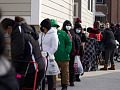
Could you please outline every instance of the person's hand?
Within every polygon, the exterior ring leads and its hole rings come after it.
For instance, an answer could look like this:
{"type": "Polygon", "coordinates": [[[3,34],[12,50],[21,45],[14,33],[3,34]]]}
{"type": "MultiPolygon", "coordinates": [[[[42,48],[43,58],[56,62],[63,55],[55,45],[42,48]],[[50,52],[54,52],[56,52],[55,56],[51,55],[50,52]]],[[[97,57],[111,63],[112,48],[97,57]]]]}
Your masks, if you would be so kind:
{"type": "Polygon", "coordinates": [[[41,54],[46,57],[47,56],[47,52],[42,51],[41,54]]]}

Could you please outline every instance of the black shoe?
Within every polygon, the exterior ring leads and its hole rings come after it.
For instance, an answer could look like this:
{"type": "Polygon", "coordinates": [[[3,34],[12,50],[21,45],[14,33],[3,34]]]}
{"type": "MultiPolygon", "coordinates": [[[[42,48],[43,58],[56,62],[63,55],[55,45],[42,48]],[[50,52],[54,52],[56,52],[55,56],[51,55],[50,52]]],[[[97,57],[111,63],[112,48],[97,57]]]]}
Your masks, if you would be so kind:
{"type": "Polygon", "coordinates": [[[60,90],[67,90],[67,86],[66,85],[62,85],[62,89],[60,90]]]}
{"type": "Polygon", "coordinates": [[[76,78],[76,81],[79,82],[81,81],[80,78],[76,78]]]}
{"type": "Polygon", "coordinates": [[[74,86],[74,82],[70,82],[70,86],[74,86]]]}

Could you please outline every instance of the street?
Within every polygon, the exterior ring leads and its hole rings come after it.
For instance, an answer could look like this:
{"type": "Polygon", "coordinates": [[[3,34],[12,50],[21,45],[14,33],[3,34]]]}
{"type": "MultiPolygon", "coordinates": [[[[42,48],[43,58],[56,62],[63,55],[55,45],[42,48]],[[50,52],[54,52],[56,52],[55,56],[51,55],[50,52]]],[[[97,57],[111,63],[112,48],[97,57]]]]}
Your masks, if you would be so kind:
{"type": "MultiPolygon", "coordinates": [[[[100,70],[93,72],[85,72],[84,76],[81,77],[81,82],[75,82],[75,86],[73,87],[68,86],[68,90],[120,90],[120,62],[115,62],[116,68],[116,70],[114,71],[109,71],[111,70],[105,71],[100,71],[100,70]]],[[[57,89],[55,90],[61,90],[60,81],[59,79],[58,82],[57,89]]],[[[99,66],[99,68],[103,67],[104,66],[99,66]]]]}

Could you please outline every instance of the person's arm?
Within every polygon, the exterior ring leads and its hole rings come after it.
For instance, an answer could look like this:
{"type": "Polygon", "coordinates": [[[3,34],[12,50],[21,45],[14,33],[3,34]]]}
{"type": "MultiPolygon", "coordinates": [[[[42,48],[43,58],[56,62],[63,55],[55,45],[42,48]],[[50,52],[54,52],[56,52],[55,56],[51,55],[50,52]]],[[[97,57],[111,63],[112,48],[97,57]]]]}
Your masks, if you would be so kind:
{"type": "Polygon", "coordinates": [[[75,39],[75,43],[76,55],[79,55],[79,51],[80,51],[81,44],[79,36],[76,35],[75,39]]]}
{"type": "Polygon", "coordinates": [[[72,47],[72,42],[70,38],[66,32],[64,32],[65,36],[64,39],[65,37],[65,43],[66,47],[65,45],[65,51],[69,54],[70,54],[72,47]]]}
{"type": "Polygon", "coordinates": [[[81,38],[81,42],[86,42],[87,40],[86,36],[83,32],[81,38]]]}
{"type": "Polygon", "coordinates": [[[52,42],[51,47],[48,51],[49,54],[54,55],[55,51],[56,52],[58,48],[58,37],[57,33],[52,35],[52,39],[51,44],[52,42]]]}
{"type": "Polygon", "coordinates": [[[100,43],[100,44],[105,42],[106,40],[106,30],[105,32],[104,30],[102,39],[100,43]]]}

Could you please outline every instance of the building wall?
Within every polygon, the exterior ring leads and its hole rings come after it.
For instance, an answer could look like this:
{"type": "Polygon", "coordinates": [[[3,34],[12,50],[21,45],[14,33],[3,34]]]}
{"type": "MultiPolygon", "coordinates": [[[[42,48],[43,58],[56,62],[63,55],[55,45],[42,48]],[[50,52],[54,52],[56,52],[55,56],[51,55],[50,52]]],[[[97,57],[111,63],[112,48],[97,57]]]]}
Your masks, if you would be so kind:
{"type": "Polygon", "coordinates": [[[3,13],[2,12],[3,16],[2,18],[4,18],[8,17],[13,19],[15,18],[13,17],[18,15],[24,17],[28,23],[30,23],[31,9],[31,0],[0,0],[0,8],[2,9],[3,13]]]}
{"type": "Polygon", "coordinates": [[[83,28],[88,27],[93,27],[93,24],[95,20],[95,14],[94,16],[95,12],[95,0],[93,0],[93,12],[89,11],[88,8],[88,0],[82,0],[82,12],[81,16],[82,24],[83,28]]]}
{"type": "MultiPolygon", "coordinates": [[[[107,15],[107,19],[109,23],[116,23],[114,24],[119,23],[120,23],[120,11],[119,13],[120,5],[120,0],[104,0],[104,4],[106,4],[107,10],[108,8],[108,13],[105,15],[107,15]]],[[[105,9],[104,11],[103,7],[102,8],[101,6],[102,10],[99,9],[100,12],[101,10],[104,14],[105,9]]],[[[96,11],[98,11],[97,7],[99,6],[97,3],[96,5],[96,11]]],[[[100,5],[102,6],[104,6],[104,5],[100,5]]]]}
{"type": "Polygon", "coordinates": [[[41,3],[42,4],[41,7],[41,20],[45,19],[46,18],[55,19],[60,25],[61,27],[62,25],[65,20],[70,20],[73,24],[73,5],[74,1],[73,3],[74,0],[42,0],[41,3]]]}

